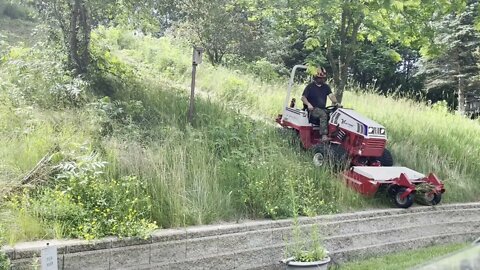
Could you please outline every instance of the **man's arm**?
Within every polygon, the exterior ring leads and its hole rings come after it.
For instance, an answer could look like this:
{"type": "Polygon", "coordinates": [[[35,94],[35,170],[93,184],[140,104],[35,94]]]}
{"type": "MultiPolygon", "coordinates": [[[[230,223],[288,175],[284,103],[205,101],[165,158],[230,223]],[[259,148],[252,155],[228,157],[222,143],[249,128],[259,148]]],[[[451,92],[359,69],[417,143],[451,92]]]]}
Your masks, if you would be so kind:
{"type": "Polygon", "coordinates": [[[301,99],[304,104],[307,105],[309,111],[310,109],[310,111],[313,110],[313,106],[311,104],[305,96],[302,96],[301,99]]]}
{"type": "Polygon", "coordinates": [[[334,93],[332,93],[328,95],[329,99],[332,101],[333,105],[339,105],[341,106],[340,102],[339,104],[336,97],[334,93]]]}

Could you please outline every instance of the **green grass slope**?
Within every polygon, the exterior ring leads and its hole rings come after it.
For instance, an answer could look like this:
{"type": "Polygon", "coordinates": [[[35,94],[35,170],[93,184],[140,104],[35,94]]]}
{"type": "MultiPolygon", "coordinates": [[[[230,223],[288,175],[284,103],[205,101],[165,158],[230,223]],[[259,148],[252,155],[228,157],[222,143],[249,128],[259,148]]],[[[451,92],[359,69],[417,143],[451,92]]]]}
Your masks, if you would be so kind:
{"type": "MultiPolygon", "coordinates": [[[[447,190],[444,202],[476,201],[480,199],[480,182],[478,178],[480,167],[478,160],[480,156],[480,126],[478,120],[471,120],[449,113],[445,108],[437,106],[432,107],[405,99],[392,96],[387,97],[363,90],[352,88],[352,91],[346,92],[343,102],[345,107],[352,108],[382,124],[387,128],[389,139],[389,147],[392,151],[397,165],[406,166],[424,173],[434,172],[445,182],[447,190]]],[[[214,67],[204,64],[199,67],[198,86],[204,91],[211,93],[224,103],[252,116],[261,116],[270,121],[281,111],[285,97],[286,81],[275,84],[262,82],[252,75],[245,75],[220,67],[214,67]]],[[[124,49],[116,52],[122,57],[142,64],[143,68],[159,73],[188,87],[190,58],[188,49],[179,46],[167,39],[155,40],[145,38],[139,43],[132,43],[132,48],[142,48],[133,50],[124,49]]],[[[297,86],[295,96],[298,100],[301,94],[301,86],[297,86]]]]}
{"type": "MultiPolygon", "coordinates": [[[[88,81],[80,78],[73,79],[62,69],[61,60],[54,50],[16,47],[3,54],[0,69],[0,181],[1,190],[11,190],[52,148],[57,150],[33,187],[4,199],[0,219],[0,231],[7,242],[54,237],[78,237],[90,239],[107,235],[137,235],[145,233],[157,226],[162,228],[211,223],[246,218],[279,218],[293,216],[292,199],[296,201],[300,215],[310,215],[332,213],[370,207],[391,207],[376,199],[365,199],[348,189],[327,169],[319,169],[312,166],[309,153],[302,150],[272,124],[274,115],[281,112],[285,90],[285,82],[271,83],[263,82],[254,76],[205,63],[199,66],[196,122],[190,126],[186,120],[188,105],[191,52],[177,40],[141,36],[119,29],[97,29],[92,38],[92,57],[98,63],[88,81]]],[[[402,99],[347,92],[343,104],[352,107],[386,126],[390,137],[390,147],[398,163],[423,172],[434,171],[446,182],[445,202],[477,201],[480,187],[475,178],[480,169],[475,159],[479,156],[478,123],[402,99]]],[[[302,86],[296,86],[295,95],[299,96],[302,86]]]]}

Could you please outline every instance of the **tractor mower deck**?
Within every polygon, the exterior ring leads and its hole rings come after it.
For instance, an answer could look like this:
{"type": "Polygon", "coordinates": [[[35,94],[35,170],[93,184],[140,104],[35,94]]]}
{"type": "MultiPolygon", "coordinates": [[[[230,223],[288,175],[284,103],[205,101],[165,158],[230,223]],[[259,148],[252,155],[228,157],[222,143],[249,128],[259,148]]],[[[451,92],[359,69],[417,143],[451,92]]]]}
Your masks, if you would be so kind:
{"type": "Polygon", "coordinates": [[[382,185],[385,188],[393,201],[398,207],[407,208],[413,204],[414,199],[418,199],[425,204],[434,205],[439,203],[441,199],[441,195],[445,192],[444,186],[433,173],[428,176],[408,168],[404,167],[381,167],[353,166],[343,174],[346,184],[363,195],[370,196],[374,196],[382,185]]]}
{"type": "Polygon", "coordinates": [[[354,166],[351,170],[358,174],[368,178],[372,181],[381,182],[390,182],[395,179],[400,177],[401,174],[405,174],[406,177],[412,181],[422,181],[425,177],[425,175],[411,169],[404,167],[376,167],[358,166],[354,166]]]}

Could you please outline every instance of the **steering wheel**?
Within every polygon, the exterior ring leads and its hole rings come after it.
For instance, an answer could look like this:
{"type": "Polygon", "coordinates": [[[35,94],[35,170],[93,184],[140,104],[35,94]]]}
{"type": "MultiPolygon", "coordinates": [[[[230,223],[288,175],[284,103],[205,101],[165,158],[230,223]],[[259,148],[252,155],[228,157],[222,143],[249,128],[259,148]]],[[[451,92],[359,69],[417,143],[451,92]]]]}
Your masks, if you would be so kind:
{"type": "Polygon", "coordinates": [[[338,105],[332,105],[325,107],[325,111],[326,110],[328,114],[335,112],[339,107],[338,105]]]}

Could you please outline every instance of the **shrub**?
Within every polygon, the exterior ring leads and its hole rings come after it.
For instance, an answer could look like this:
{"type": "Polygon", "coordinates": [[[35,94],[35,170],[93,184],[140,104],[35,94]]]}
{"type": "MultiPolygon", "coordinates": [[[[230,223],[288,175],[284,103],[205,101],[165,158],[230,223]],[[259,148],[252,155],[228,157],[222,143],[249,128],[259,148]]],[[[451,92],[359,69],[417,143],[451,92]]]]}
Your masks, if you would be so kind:
{"type": "MultiPolygon", "coordinates": [[[[19,5],[10,3],[5,3],[3,9],[3,13],[4,15],[9,17],[12,19],[29,19],[29,17],[27,9],[19,5]]],[[[0,3],[0,12],[2,8],[2,3],[0,3]]]]}
{"type": "Polygon", "coordinates": [[[280,79],[280,72],[284,70],[279,66],[271,63],[264,59],[262,59],[252,63],[247,66],[247,72],[248,72],[255,75],[256,76],[261,80],[266,82],[270,82],[275,80],[280,79]]]}
{"type": "Polygon", "coordinates": [[[72,78],[69,72],[64,70],[62,59],[59,59],[58,52],[54,49],[46,46],[41,49],[31,48],[13,47],[3,56],[0,65],[2,72],[5,76],[5,80],[0,83],[0,88],[7,88],[10,97],[17,105],[24,104],[32,105],[34,104],[46,108],[54,108],[59,109],[69,107],[77,107],[85,104],[88,99],[88,90],[90,86],[85,79],[80,77],[72,78]]]}
{"type": "Polygon", "coordinates": [[[157,226],[149,220],[151,202],[142,182],[133,177],[124,177],[117,180],[104,177],[103,170],[106,163],[97,161],[96,154],[79,157],[75,160],[64,162],[56,166],[57,172],[56,180],[53,186],[26,192],[22,195],[13,198],[10,205],[19,211],[25,211],[38,218],[45,224],[59,224],[62,229],[61,236],[91,239],[112,235],[121,236],[146,236],[157,226]]]}
{"type": "Polygon", "coordinates": [[[448,114],[449,112],[448,104],[447,101],[443,100],[441,101],[436,102],[431,106],[432,110],[433,110],[441,114],[448,114]]]}

